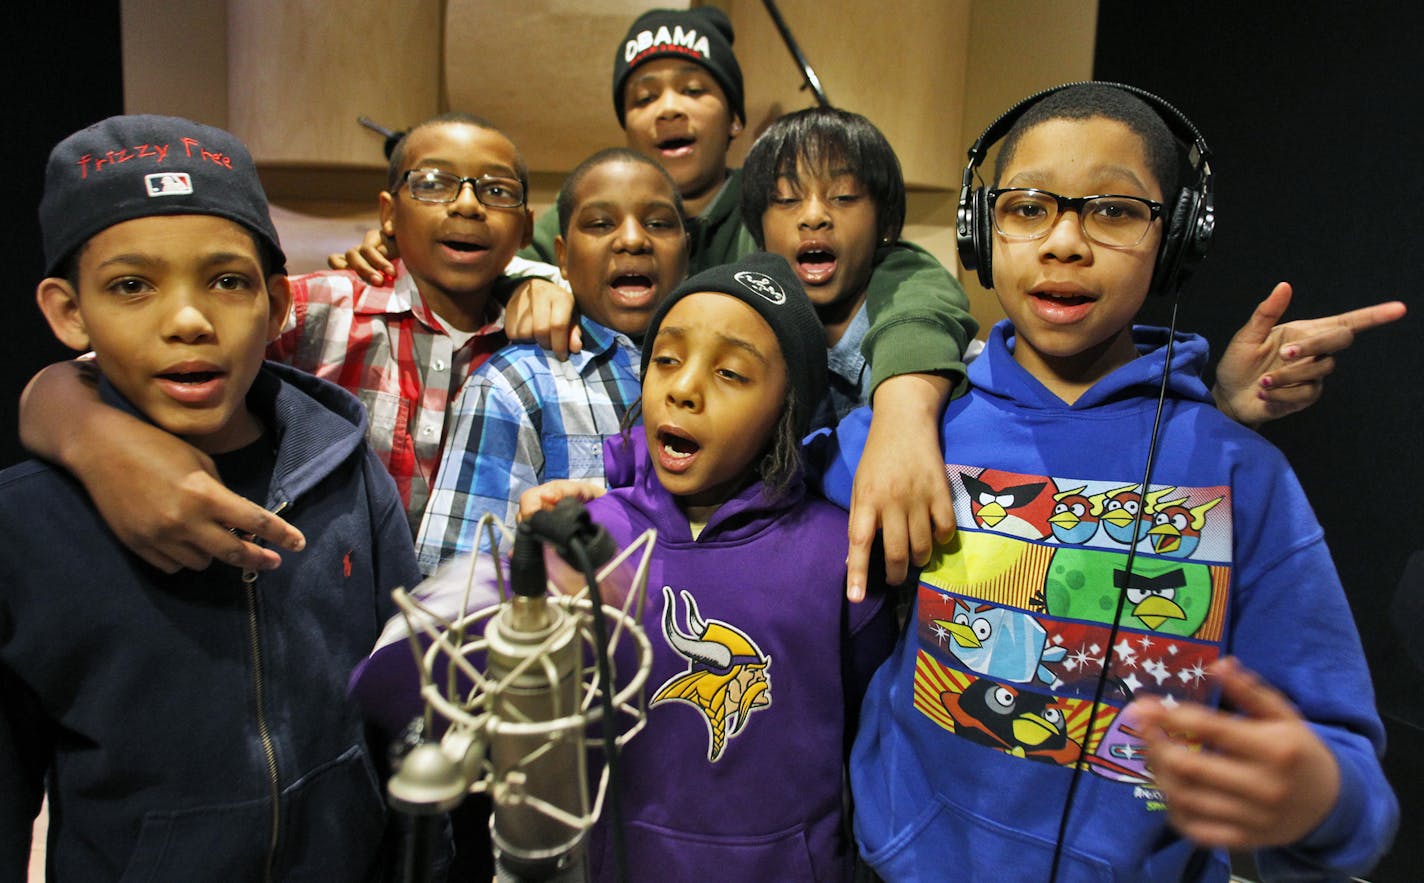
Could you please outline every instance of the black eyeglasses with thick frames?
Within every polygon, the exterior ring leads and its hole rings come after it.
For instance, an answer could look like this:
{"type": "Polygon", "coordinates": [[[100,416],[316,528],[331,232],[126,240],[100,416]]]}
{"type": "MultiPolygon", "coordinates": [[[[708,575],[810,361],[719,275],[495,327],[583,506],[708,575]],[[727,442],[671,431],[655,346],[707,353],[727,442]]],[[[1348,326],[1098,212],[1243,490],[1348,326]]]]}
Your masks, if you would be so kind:
{"type": "Polygon", "coordinates": [[[1076,197],[1066,197],[1048,191],[1031,188],[990,189],[987,197],[996,231],[1007,239],[1032,240],[1046,237],[1064,211],[1078,212],[1082,232],[1091,241],[1108,247],[1129,248],[1135,246],[1144,239],[1153,222],[1162,215],[1163,204],[1146,198],[1111,194],[1076,197]]]}
{"type": "Polygon", "coordinates": [[[456,202],[466,183],[471,186],[479,203],[489,207],[510,208],[522,206],[525,201],[524,187],[519,180],[485,175],[477,177],[463,177],[446,171],[435,169],[418,168],[406,171],[400,179],[413,199],[424,203],[445,204],[456,202]]]}

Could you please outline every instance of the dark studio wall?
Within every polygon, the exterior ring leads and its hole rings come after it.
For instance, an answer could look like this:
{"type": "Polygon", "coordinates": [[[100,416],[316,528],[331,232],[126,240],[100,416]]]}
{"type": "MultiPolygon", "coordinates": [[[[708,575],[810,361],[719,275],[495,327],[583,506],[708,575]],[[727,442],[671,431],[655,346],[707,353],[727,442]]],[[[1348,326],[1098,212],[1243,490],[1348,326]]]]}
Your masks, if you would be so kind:
{"type": "Polygon", "coordinates": [[[6,211],[3,224],[7,267],[5,301],[7,308],[0,357],[0,466],[7,466],[24,458],[16,433],[18,397],[25,383],[40,367],[70,354],[50,332],[34,302],[34,289],[44,270],[37,216],[47,155],[54,144],[80,127],[123,111],[119,2],[107,0],[80,6],[63,3],[21,3],[6,11],[9,38],[4,51],[3,102],[6,137],[2,141],[0,192],[6,211]]]}
{"type": "MultiPolygon", "coordinates": [[[[1297,291],[1290,318],[1321,316],[1393,298],[1405,301],[1415,313],[1392,326],[1368,332],[1342,357],[1319,406],[1266,428],[1264,434],[1286,451],[1323,524],[1365,644],[1389,738],[1386,768],[1405,808],[1395,850],[1370,878],[1377,881],[1419,880],[1424,863],[1424,653],[1424,559],[1412,571],[1412,585],[1400,585],[1410,556],[1424,547],[1424,460],[1418,447],[1424,424],[1424,345],[1424,302],[1417,297],[1424,238],[1424,125],[1417,90],[1417,41],[1424,32],[1424,5],[1372,2],[1352,4],[1306,0],[1288,5],[1210,1],[1187,4],[1100,0],[1094,77],[1139,85],[1171,101],[1194,121],[1217,157],[1217,235],[1212,251],[1182,294],[1181,327],[1207,334],[1216,353],[1277,281],[1290,281],[1297,291]]],[[[1152,304],[1149,321],[1167,324],[1167,304],[1152,304]]]]}
{"type": "MultiPolygon", "coordinates": [[[[1192,4],[1100,0],[1095,76],[1142,86],[1174,102],[1197,124],[1216,153],[1218,234],[1214,249],[1185,290],[1181,324],[1209,336],[1217,352],[1277,280],[1296,284],[1295,317],[1319,316],[1388,299],[1404,299],[1417,313],[1394,326],[1369,332],[1343,358],[1320,406],[1267,428],[1266,433],[1292,460],[1325,528],[1363,636],[1391,740],[1386,766],[1406,808],[1399,842],[1372,880],[1416,880],[1424,860],[1424,634],[1424,587],[1400,587],[1410,555],[1424,548],[1424,458],[1418,452],[1423,425],[1424,305],[1415,295],[1424,233],[1424,134],[1416,86],[1416,41],[1424,32],[1424,6],[1400,3],[1342,3],[1308,0],[1286,5],[1203,0],[1192,4]]],[[[47,150],[66,133],[122,109],[118,3],[20,4],[8,11],[10,40],[5,53],[4,197],[10,307],[0,360],[0,467],[20,460],[15,411],[19,391],[35,369],[64,355],[33,306],[33,290],[43,268],[36,216],[47,150]]],[[[1154,304],[1147,320],[1166,323],[1164,304],[1154,304]]]]}

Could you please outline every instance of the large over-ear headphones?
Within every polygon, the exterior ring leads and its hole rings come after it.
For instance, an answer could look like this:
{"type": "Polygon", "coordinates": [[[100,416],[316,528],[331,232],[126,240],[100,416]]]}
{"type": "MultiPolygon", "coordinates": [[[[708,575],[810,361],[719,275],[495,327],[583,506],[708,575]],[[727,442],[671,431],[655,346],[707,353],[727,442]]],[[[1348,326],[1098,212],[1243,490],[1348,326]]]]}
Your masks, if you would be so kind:
{"type": "MultiPolygon", "coordinates": [[[[1190,148],[1189,158],[1195,171],[1194,180],[1182,186],[1174,201],[1168,197],[1167,225],[1150,285],[1153,292],[1170,293],[1178,289],[1210,246],[1214,230],[1214,208],[1210,149],[1192,122],[1170,103],[1144,90],[1129,85],[1103,82],[1098,84],[1127,91],[1150,105],[1173,133],[1190,148]]],[[[976,270],[982,286],[992,289],[992,219],[985,186],[975,186],[976,173],[990,147],[1002,138],[1029,109],[1047,95],[1087,83],[1074,82],[1041,91],[1017,103],[986,128],[967,153],[969,162],[964,171],[957,212],[957,236],[959,256],[966,270],[976,270]]]]}

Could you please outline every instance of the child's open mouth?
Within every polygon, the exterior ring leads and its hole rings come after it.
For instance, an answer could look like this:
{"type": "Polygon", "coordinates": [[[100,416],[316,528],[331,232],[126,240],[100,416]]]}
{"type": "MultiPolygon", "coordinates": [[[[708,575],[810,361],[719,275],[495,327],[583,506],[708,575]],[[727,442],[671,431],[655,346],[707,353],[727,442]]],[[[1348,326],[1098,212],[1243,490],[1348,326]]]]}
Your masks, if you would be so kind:
{"type": "Polygon", "coordinates": [[[822,284],[834,274],[837,264],[836,254],[830,248],[820,245],[802,246],[798,252],[796,262],[797,274],[805,284],[822,284]]]}
{"type": "Polygon", "coordinates": [[[441,245],[450,250],[464,254],[473,254],[483,252],[487,250],[485,246],[473,242],[453,240],[440,240],[441,245]]]}
{"type": "Polygon", "coordinates": [[[195,366],[193,370],[184,370],[175,365],[175,369],[159,373],[155,375],[161,389],[173,400],[191,406],[202,406],[211,405],[224,389],[226,373],[217,369],[195,366]]]}
{"type": "Polygon", "coordinates": [[[1029,302],[1034,313],[1043,320],[1055,324],[1072,324],[1085,318],[1093,309],[1096,299],[1090,295],[1074,291],[1035,290],[1029,292],[1029,302]]]}
{"type": "Polygon", "coordinates": [[[646,304],[650,301],[654,293],[654,282],[651,276],[633,273],[616,275],[609,283],[609,287],[618,302],[626,306],[634,306],[646,304]]]}
{"type": "Polygon", "coordinates": [[[200,371],[198,372],[166,373],[157,375],[162,379],[181,384],[202,384],[222,376],[220,371],[200,371]]]}
{"type": "Polygon", "coordinates": [[[671,157],[678,157],[690,154],[695,146],[695,139],[687,136],[678,137],[665,139],[657,142],[656,147],[663,155],[671,157]]]}
{"type": "Polygon", "coordinates": [[[700,446],[696,441],[672,431],[664,429],[656,433],[659,444],[657,453],[660,464],[669,471],[678,472],[687,468],[700,450],[700,446]]]}
{"type": "Polygon", "coordinates": [[[1033,292],[1032,296],[1059,306],[1078,306],[1092,302],[1093,299],[1085,295],[1039,291],[1033,292]]]}

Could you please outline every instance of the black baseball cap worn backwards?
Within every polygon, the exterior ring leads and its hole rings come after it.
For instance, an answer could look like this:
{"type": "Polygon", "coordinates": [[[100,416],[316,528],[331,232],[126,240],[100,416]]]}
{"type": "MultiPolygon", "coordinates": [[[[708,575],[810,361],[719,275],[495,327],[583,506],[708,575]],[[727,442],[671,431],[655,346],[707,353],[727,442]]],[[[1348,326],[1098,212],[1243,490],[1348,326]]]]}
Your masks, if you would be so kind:
{"type": "Polygon", "coordinates": [[[788,382],[795,395],[796,408],[795,423],[798,437],[805,436],[809,429],[811,417],[826,394],[827,378],[827,352],[825,331],[799,280],[783,257],[766,252],[756,252],[733,263],[714,267],[692,276],[667,295],[654,314],[645,333],[641,367],[642,375],[646,375],[658,329],[673,306],[684,297],[697,293],[713,292],[729,295],[749,305],[768,323],[776,337],[786,363],[788,382]]]}
{"type": "Polygon", "coordinates": [[[624,89],[633,69],[646,62],[663,57],[684,58],[707,69],[722,89],[736,118],[745,123],[742,71],[732,49],[734,34],[731,22],[723,11],[715,7],[699,7],[691,9],[653,9],[635,19],[615,57],[613,79],[613,99],[620,126],[625,125],[623,98],[624,89]]]}
{"type": "Polygon", "coordinates": [[[277,272],[284,272],[285,258],[252,157],[240,140],[226,131],[181,118],[152,115],[114,116],[68,136],[51,151],[46,168],[45,188],[39,211],[47,276],[55,275],[72,253],[100,231],[124,221],[156,215],[202,214],[225,218],[243,226],[278,259],[277,272]]]}

